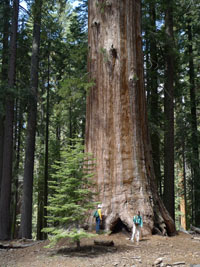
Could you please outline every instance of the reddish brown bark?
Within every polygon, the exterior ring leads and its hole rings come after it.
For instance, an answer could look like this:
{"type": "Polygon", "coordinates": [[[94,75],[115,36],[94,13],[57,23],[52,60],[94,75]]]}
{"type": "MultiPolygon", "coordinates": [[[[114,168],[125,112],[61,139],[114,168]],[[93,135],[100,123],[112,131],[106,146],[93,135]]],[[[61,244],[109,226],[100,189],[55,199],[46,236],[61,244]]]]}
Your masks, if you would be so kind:
{"type": "Polygon", "coordinates": [[[175,232],[175,226],[159,198],[154,183],[155,180],[152,161],[151,150],[148,133],[144,86],[142,44],[140,22],[140,1],[136,0],[127,0],[97,1],[89,0],[89,20],[88,24],[89,34],[89,53],[88,64],[90,75],[94,85],[90,90],[87,101],[86,128],[86,151],[91,152],[96,160],[96,173],[95,178],[99,195],[99,199],[103,204],[102,211],[105,216],[105,225],[106,229],[113,230],[119,219],[130,229],[132,226],[132,218],[136,211],[140,210],[143,216],[144,222],[144,229],[143,233],[151,233],[155,226],[159,228],[164,233],[166,229],[170,234],[175,232]]]}

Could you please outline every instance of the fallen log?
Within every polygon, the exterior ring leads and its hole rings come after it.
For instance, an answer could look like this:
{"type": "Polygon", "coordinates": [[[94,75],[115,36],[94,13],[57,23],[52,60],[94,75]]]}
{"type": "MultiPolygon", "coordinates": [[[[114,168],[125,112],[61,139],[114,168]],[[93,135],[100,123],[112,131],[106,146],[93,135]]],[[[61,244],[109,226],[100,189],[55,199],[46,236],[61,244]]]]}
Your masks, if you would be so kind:
{"type": "Polygon", "coordinates": [[[185,265],[185,262],[177,262],[173,263],[174,266],[183,265],[185,265]]]}
{"type": "Polygon", "coordinates": [[[94,244],[100,246],[114,246],[114,242],[112,241],[98,240],[94,240],[94,244]]]}
{"type": "Polygon", "coordinates": [[[193,237],[192,239],[200,241],[200,237],[193,237]]]}
{"type": "Polygon", "coordinates": [[[39,242],[35,242],[26,244],[16,243],[0,243],[0,249],[15,249],[24,248],[32,246],[41,242],[40,240],[39,242]]]}
{"type": "Polygon", "coordinates": [[[191,225],[190,226],[191,230],[196,232],[196,233],[200,234],[200,228],[195,227],[191,225]]]}

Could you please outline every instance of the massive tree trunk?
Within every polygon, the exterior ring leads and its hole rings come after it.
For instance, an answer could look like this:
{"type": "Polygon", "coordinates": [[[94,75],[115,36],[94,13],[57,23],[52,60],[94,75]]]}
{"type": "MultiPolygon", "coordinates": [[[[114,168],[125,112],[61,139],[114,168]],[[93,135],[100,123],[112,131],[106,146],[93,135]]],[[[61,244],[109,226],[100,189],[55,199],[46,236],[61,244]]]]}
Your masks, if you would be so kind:
{"type": "Polygon", "coordinates": [[[6,100],[5,113],[4,136],[3,158],[2,171],[1,196],[0,197],[0,239],[3,240],[10,239],[11,229],[10,211],[11,197],[12,168],[13,144],[13,131],[14,109],[14,97],[12,91],[15,84],[16,61],[17,39],[18,20],[19,6],[19,0],[15,0],[13,3],[13,11],[12,22],[11,35],[9,60],[8,75],[8,86],[9,90],[7,93],[6,100]]]}
{"type": "Polygon", "coordinates": [[[91,81],[95,84],[90,90],[87,101],[86,128],[86,151],[91,152],[96,160],[96,167],[95,178],[99,194],[98,197],[103,205],[102,211],[105,217],[105,225],[106,229],[114,230],[119,221],[129,228],[132,228],[132,218],[136,211],[140,210],[144,219],[144,234],[151,233],[155,226],[163,233],[167,232],[172,235],[175,231],[174,222],[168,214],[157,194],[151,151],[147,126],[147,120],[144,85],[142,45],[140,22],[140,0],[119,0],[105,1],[89,0],[89,19],[88,23],[89,35],[89,55],[88,62],[91,81]]]}
{"type": "Polygon", "coordinates": [[[38,81],[38,75],[39,57],[40,35],[41,16],[42,0],[35,0],[34,11],[34,18],[33,41],[32,46],[31,69],[30,94],[29,108],[26,145],[25,160],[24,172],[23,189],[22,212],[21,219],[21,233],[23,238],[32,238],[32,204],[33,182],[34,161],[35,143],[36,126],[37,114],[37,103],[38,81]]]}

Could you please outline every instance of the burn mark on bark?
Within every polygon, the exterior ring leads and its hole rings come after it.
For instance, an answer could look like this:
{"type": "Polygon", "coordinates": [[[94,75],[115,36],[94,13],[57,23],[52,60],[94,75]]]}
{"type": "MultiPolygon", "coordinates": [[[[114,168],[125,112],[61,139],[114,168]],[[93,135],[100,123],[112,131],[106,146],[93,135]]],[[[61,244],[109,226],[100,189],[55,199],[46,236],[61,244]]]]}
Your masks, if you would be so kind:
{"type": "Polygon", "coordinates": [[[95,19],[94,19],[91,24],[92,32],[94,37],[93,39],[95,43],[95,47],[97,48],[99,43],[100,29],[100,24],[99,20],[95,19]]]}
{"type": "Polygon", "coordinates": [[[117,56],[117,49],[115,48],[114,47],[112,43],[110,50],[109,51],[111,58],[115,58],[116,60],[117,56]]]}
{"type": "Polygon", "coordinates": [[[91,25],[92,27],[96,27],[98,29],[100,26],[100,22],[97,20],[93,20],[92,24],[91,25]]]}
{"type": "Polygon", "coordinates": [[[111,77],[114,71],[114,69],[117,57],[118,57],[117,54],[117,49],[112,46],[114,45],[111,45],[111,47],[108,52],[107,49],[103,48],[100,48],[99,52],[100,52],[101,55],[102,53],[103,60],[106,65],[108,69],[109,75],[109,77],[111,77]]]}
{"type": "Polygon", "coordinates": [[[117,53],[117,49],[115,48],[114,48],[113,44],[112,44],[109,50],[109,60],[108,64],[109,70],[109,74],[112,75],[114,71],[116,60],[118,57],[117,53]]]}
{"type": "Polygon", "coordinates": [[[95,34],[96,32],[96,35],[97,39],[100,33],[100,22],[98,20],[94,19],[91,25],[92,29],[93,28],[95,34]]]}

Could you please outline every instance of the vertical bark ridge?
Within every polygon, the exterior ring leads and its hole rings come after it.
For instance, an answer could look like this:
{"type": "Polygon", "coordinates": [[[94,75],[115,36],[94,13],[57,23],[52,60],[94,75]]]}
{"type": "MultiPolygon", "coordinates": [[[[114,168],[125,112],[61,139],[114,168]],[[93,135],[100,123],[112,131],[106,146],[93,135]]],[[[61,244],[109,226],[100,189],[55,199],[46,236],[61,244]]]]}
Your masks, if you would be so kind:
{"type": "Polygon", "coordinates": [[[153,170],[151,162],[146,112],[143,76],[143,59],[141,47],[140,6],[140,1],[125,0],[127,1],[115,0],[110,1],[108,6],[107,1],[89,0],[89,19],[88,23],[89,33],[89,68],[91,79],[95,80],[95,84],[91,89],[88,95],[87,103],[86,126],[86,151],[91,152],[96,160],[96,171],[95,180],[97,184],[99,195],[99,200],[103,203],[103,207],[102,211],[105,216],[105,223],[106,229],[112,229],[119,219],[130,229],[132,226],[132,218],[136,211],[140,210],[144,219],[144,233],[151,233],[154,225],[154,209],[152,199],[153,197],[151,189],[153,170]],[[98,27],[98,38],[95,33],[98,27]],[[99,8],[103,6],[103,11],[99,8]]]}

